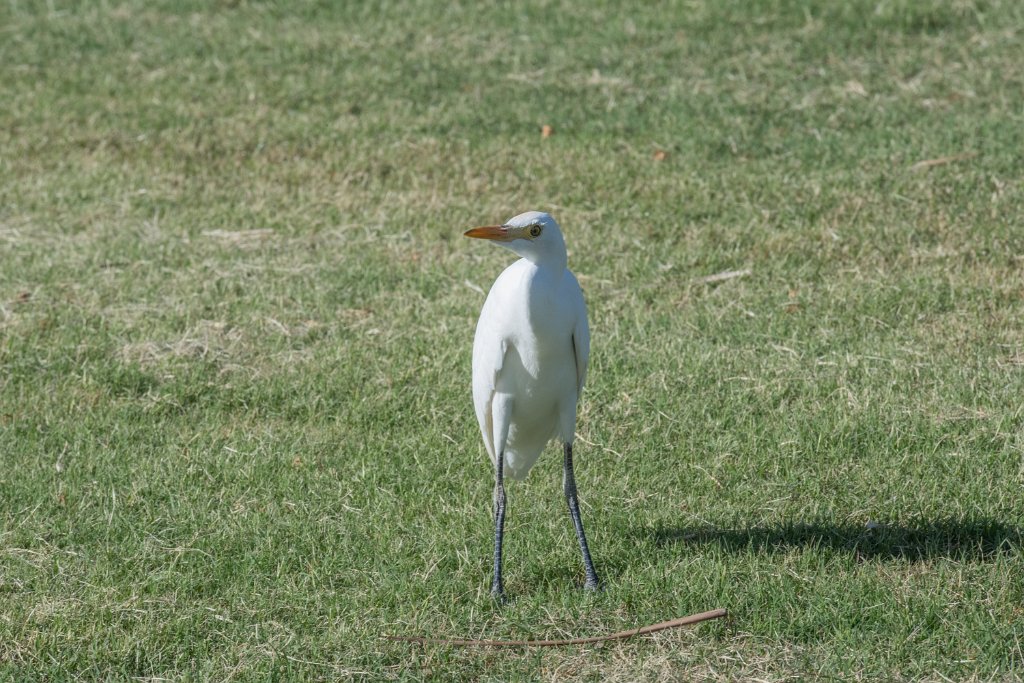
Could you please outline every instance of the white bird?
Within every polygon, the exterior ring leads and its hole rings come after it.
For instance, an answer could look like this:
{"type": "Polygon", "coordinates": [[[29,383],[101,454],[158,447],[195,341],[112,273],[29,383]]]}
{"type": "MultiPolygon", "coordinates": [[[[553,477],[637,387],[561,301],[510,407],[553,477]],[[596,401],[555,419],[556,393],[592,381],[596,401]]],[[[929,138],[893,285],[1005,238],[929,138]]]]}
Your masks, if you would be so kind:
{"type": "Polygon", "coordinates": [[[486,449],[492,461],[495,474],[494,503],[495,535],[492,595],[502,596],[502,547],[506,500],[503,478],[524,479],[550,439],[558,436],[563,444],[563,488],[583,556],[586,576],[585,589],[596,590],[598,582],[580,516],[572,459],[578,397],[585,380],[589,354],[589,331],[585,302],[577,279],[567,268],[566,248],[559,226],[548,213],[533,211],[517,215],[502,225],[473,228],[464,234],[469,237],[488,239],[523,256],[503,271],[491,288],[483,306],[475,334],[472,364],[474,405],[486,449]]]}

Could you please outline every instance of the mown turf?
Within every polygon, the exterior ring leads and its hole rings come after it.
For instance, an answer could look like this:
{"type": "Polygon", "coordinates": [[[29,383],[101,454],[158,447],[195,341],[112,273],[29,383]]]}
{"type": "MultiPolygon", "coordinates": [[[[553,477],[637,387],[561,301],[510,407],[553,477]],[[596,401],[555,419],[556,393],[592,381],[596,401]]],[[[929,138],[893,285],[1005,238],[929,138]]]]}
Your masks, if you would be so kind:
{"type": "Polygon", "coordinates": [[[15,679],[481,679],[488,680],[897,679],[1012,680],[1024,677],[1024,184],[1024,5],[1009,0],[697,1],[635,7],[630,3],[333,3],[9,2],[0,7],[0,590],[0,677],[15,679]],[[593,346],[577,441],[577,474],[591,546],[606,589],[588,596],[560,486],[559,459],[553,449],[524,483],[511,485],[506,557],[507,606],[489,599],[491,476],[469,403],[469,354],[476,312],[509,254],[461,238],[462,230],[530,209],[550,210],[561,221],[590,308],[593,346]],[[382,642],[379,633],[506,638],[596,635],[716,607],[728,608],[730,619],[633,641],[574,649],[493,651],[382,642]]]}

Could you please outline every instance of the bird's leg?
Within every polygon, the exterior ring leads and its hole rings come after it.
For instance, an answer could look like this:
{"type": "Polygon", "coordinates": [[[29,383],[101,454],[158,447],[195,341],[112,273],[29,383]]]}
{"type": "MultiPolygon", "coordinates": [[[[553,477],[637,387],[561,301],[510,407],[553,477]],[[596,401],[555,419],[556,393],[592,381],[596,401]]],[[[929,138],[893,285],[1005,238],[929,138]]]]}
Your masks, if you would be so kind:
{"type": "Polygon", "coordinates": [[[503,530],[504,526],[506,499],[504,487],[503,474],[504,457],[502,453],[497,460],[495,467],[494,510],[495,530],[494,553],[494,565],[491,591],[492,595],[499,598],[503,597],[502,562],[503,530]]]}
{"type": "Polygon", "coordinates": [[[563,487],[569,510],[579,542],[585,567],[586,578],[584,588],[588,590],[598,590],[599,582],[588,547],[580,514],[572,460],[572,444],[567,442],[563,445],[564,454],[563,487]]]}

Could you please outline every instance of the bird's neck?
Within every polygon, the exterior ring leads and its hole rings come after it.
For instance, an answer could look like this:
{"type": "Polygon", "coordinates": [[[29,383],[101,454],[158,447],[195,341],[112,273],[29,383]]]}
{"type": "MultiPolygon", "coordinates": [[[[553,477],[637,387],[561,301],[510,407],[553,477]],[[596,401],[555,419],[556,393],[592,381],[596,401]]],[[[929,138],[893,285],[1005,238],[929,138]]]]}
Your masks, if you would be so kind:
{"type": "Polygon", "coordinates": [[[524,259],[530,262],[538,268],[549,269],[555,272],[560,272],[567,268],[567,256],[565,252],[559,253],[525,254],[524,259]]]}

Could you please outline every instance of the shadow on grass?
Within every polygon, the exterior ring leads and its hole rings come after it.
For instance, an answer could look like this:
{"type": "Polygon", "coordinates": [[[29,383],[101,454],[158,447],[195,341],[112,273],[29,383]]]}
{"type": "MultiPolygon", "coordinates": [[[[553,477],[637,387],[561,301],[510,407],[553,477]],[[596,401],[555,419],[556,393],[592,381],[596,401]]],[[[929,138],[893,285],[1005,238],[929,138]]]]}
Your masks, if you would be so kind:
{"type": "Polygon", "coordinates": [[[733,529],[710,527],[656,527],[645,531],[659,548],[673,545],[718,546],[730,552],[757,552],[766,553],[785,552],[802,547],[815,547],[850,553],[859,559],[923,561],[932,558],[948,558],[963,561],[987,561],[996,557],[1020,552],[1023,538],[1021,528],[990,519],[963,520],[943,519],[915,521],[903,524],[879,524],[863,525],[820,522],[783,524],[776,526],[733,529]]]}

